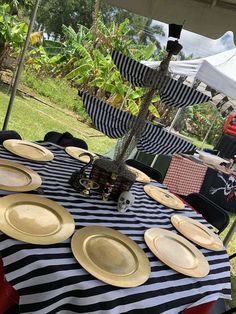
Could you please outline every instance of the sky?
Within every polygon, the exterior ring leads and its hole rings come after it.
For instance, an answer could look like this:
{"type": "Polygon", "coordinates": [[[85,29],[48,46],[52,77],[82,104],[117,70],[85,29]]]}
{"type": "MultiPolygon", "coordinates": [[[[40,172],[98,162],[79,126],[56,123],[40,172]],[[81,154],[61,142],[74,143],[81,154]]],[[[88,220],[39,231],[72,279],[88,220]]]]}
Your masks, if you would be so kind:
{"type": "MultiPolygon", "coordinates": [[[[230,31],[224,34],[221,38],[217,39],[211,39],[183,29],[181,33],[181,37],[179,41],[183,47],[182,50],[186,57],[192,54],[196,58],[200,57],[204,57],[216,54],[236,47],[234,43],[233,33],[230,31]]],[[[156,21],[154,23],[162,26],[164,31],[165,31],[166,37],[158,36],[158,40],[160,41],[162,45],[166,45],[168,32],[168,24],[156,21]]]]}

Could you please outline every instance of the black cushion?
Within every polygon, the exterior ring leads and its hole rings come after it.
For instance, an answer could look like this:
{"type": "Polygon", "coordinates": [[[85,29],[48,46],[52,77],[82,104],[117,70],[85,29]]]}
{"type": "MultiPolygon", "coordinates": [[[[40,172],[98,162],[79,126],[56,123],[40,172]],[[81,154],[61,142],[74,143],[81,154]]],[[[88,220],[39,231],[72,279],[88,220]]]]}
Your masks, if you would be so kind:
{"type": "Polygon", "coordinates": [[[133,159],[128,159],[127,161],[126,159],[126,164],[130,166],[134,167],[140,170],[146,174],[146,175],[155,180],[159,182],[162,182],[163,178],[161,173],[157,170],[138,161],[133,159]]]}
{"type": "Polygon", "coordinates": [[[53,143],[58,144],[58,142],[62,135],[61,133],[55,131],[51,131],[47,133],[44,137],[44,141],[53,143]]]}
{"type": "Polygon", "coordinates": [[[204,218],[213,226],[219,230],[218,234],[220,234],[227,226],[229,222],[229,218],[228,214],[224,211],[225,210],[207,198],[203,195],[199,193],[192,193],[185,197],[186,202],[191,205],[194,209],[201,213],[204,218]]]}
{"type": "Polygon", "coordinates": [[[21,140],[22,139],[21,137],[16,131],[12,130],[6,130],[4,131],[0,131],[0,144],[2,144],[5,140],[10,139],[17,139],[21,140]]]}
{"type": "Polygon", "coordinates": [[[84,140],[78,138],[72,137],[74,136],[70,133],[69,132],[61,133],[55,131],[51,131],[47,133],[44,138],[44,141],[51,142],[64,147],[71,146],[79,147],[87,150],[88,149],[88,145],[87,144],[84,140]]]}

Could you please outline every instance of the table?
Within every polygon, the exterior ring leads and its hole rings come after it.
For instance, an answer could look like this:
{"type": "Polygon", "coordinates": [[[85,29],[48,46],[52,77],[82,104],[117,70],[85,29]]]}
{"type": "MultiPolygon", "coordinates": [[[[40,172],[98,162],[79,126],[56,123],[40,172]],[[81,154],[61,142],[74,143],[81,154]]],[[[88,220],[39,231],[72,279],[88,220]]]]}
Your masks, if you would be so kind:
{"type": "MultiPolygon", "coordinates": [[[[80,168],[83,164],[67,155],[59,146],[49,143],[40,143],[45,147],[51,150],[55,156],[54,160],[45,163],[33,162],[13,155],[0,147],[0,158],[10,159],[30,167],[39,173],[43,180],[42,188],[44,192],[44,196],[57,202],[69,210],[75,219],[77,229],[86,226],[99,225],[113,228],[132,238],[144,251],[149,259],[151,267],[151,276],[145,284],[134,288],[119,288],[108,285],[98,280],[86,272],[74,258],[70,248],[70,239],[58,244],[44,246],[27,244],[10,238],[6,235],[0,233],[1,253],[5,268],[6,278],[20,294],[20,312],[33,314],[74,313],[94,313],[98,314],[121,313],[176,314],[189,307],[221,298],[230,299],[230,269],[227,251],[214,252],[204,249],[200,249],[210,264],[210,272],[208,276],[199,279],[187,277],[174,271],[157,259],[146,246],[143,235],[145,230],[152,227],[161,227],[176,232],[170,222],[170,215],[177,212],[157,203],[145,194],[141,183],[135,183],[132,187],[132,192],[135,196],[136,201],[132,208],[122,215],[116,209],[116,203],[112,201],[103,202],[98,194],[88,198],[82,197],[69,186],[68,180],[72,172],[80,168]]],[[[182,213],[199,221],[209,226],[204,219],[190,208],[186,208],[182,213]]]]}
{"type": "Polygon", "coordinates": [[[191,193],[200,193],[204,195],[209,199],[228,211],[236,212],[236,194],[233,188],[235,187],[236,192],[236,182],[235,175],[229,172],[223,171],[223,166],[220,166],[216,169],[209,165],[203,163],[192,156],[186,157],[178,155],[173,155],[170,165],[165,177],[164,182],[170,190],[174,193],[185,196],[191,193]]]}

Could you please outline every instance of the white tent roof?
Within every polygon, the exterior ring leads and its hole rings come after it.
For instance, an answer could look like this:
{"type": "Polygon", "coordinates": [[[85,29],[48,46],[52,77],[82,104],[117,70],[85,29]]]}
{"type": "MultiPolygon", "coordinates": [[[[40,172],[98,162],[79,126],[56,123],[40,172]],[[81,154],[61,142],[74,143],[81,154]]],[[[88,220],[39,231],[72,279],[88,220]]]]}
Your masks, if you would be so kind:
{"type": "MultiPolygon", "coordinates": [[[[171,61],[170,63],[169,70],[173,73],[179,75],[184,75],[193,77],[198,79],[218,91],[223,93],[231,98],[236,99],[236,48],[209,57],[198,59],[193,60],[177,61],[171,61]]],[[[160,62],[154,61],[143,61],[142,63],[150,67],[154,68],[159,66],[160,62]]]]}
{"type": "Polygon", "coordinates": [[[112,5],[129,10],[140,15],[155,19],[167,23],[182,24],[185,20],[184,28],[188,30],[208,37],[215,38],[221,37],[226,31],[233,31],[236,35],[236,0],[104,0],[112,5]]]}

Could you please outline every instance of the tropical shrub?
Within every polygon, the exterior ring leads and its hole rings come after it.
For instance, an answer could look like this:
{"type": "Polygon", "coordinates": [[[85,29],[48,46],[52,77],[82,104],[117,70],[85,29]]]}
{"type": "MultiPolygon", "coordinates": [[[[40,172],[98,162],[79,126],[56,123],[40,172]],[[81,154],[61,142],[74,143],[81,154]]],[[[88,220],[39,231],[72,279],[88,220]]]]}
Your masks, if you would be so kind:
{"type": "Polygon", "coordinates": [[[8,4],[4,3],[5,4],[0,5],[0,65],[1,65],[3,61],[9,54],[15,50],[19,50],[24,41],[27,30],[27,25],[23,22],[19,20],[17,16],[14,16],[10,14],[10,7],[8,4]]]}
{"type": "Polygon", "coordinates": [[[221,115],[217,109],[213,104],[202,104],[198,105],[190,106],[183,110],[181,116],[178,121],[179,127],[182,131],[181,132],[196,138],[202,141],[210,128],[209,134],[207,138],[207,143],[215,145],[220,135],[221,135],[225,120],[221,115]]]}
{"type": "MultiPolygon", "coordinates": [[[[135,46],[127,35],[129,31],[127,27],[130,21],[126,20],[118,26],[113,22],[108,28],[99,16],[96,23],[96,32],[93,27],[89,29],[82,25],[78,25],[78,32],[75,32],[71,26],[67,27],[63,26],[64,39],[63,43],[48,40],[44,41],[43,46],[32,49],[28,55],[26,63],[31,70],[34,69],[39,74],[49,75],[58,78],[65,78],[75,87],[81,90],[88,91],[96,96],[105,100],[115,107],[121,107],[135,115],[138,113],[142,97],[145,91],[144,89],[133,87],[122,78],[111,58],[111,50],[115,49],[123,52],[138,60],[149,59],[153,54],[155,50],[155,44],[150,44],[146,46],[137,45],[135,46]]],[[[158,118],[159,114],[154,105],[150,105],[150,114],[158,118]]],[[[152,101],[157,101],[157,98],[152,101]]]]}

